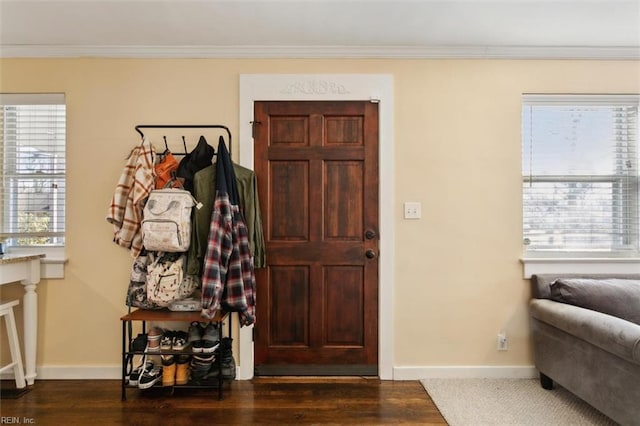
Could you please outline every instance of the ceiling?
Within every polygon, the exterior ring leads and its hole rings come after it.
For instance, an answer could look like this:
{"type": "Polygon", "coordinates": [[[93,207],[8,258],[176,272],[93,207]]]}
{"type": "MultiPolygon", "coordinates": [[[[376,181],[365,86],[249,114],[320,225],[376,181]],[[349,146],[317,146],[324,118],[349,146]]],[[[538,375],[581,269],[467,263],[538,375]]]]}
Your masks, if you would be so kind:
{"type": "Polygon", "coordinates": [[[206,0],[0,0],[0,56],[93,56],[156,57],[460,57],[603,58],[640,59],[640,0],[206,0]]]}

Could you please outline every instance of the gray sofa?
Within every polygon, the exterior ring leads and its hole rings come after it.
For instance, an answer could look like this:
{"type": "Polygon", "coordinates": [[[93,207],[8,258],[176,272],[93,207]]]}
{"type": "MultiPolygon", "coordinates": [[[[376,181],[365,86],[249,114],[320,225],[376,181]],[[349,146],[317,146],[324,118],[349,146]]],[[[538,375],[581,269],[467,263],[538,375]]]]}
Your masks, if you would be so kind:
{"type": "Polygon", "coordinates": [[[542,388],[552,389],[554,381],[622,425],[640,425],[640,274],[624,275],[586,275],[564,274],[560,275],[534,275],[531,280],[532,294],[530,309],[535,366],[539,371],[542,388]]]}

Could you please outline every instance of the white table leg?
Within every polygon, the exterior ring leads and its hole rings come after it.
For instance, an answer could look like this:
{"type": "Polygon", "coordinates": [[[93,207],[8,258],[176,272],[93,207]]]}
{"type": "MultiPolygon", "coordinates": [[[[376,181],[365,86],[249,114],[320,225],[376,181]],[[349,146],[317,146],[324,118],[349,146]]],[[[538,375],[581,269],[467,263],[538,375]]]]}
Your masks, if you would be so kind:
{"type": "Polygon", "coordinates": [[[30,272],[30,278],[22,281],[24,286],[23,307],[24,335],[24,339],[25,377],[28,385],[33,385],[36,377],[36,358],[37,336],[38,312],[38,308],[36,288],[40,278],[40,259],[33,261],[29,264],[30,272]]]}
{"type": "Polygon", "coordinates": [[[35,284],[24,285],[25,292],[23,300],[24,341],[25,355],[25,378],[28,385],[33,385],[37,373],[35,368],[36,362],[37,327],[37,293],[35,292],[36,286],[35,284]]]}

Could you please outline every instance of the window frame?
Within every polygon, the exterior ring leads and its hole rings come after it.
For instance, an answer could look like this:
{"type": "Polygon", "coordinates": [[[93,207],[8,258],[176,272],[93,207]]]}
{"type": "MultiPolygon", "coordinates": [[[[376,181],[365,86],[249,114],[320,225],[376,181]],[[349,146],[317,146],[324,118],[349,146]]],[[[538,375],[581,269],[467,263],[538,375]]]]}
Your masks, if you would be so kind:
{"type": "MultiPolygon", "coordinates": [[[[520,260],[524,267],[524,278],[530,278],[532,274],[547,273],[637,273],[640,269],[640,241],[636,240],[632,242],[632,248],[628,250],[543,250],[527,249],[525,242],[524,204],[525,196],[523,187],[522,199],[523,217],[522,228],[523,254],[520,260]]],[[[640,95],[636,94],[523,94],[521,102],[522,113],[527,107],[536,105],[545,106],[627,106],[631,104],[640,105],[640,95]]],[[[521,170],[522,186],[531,182],[584,182],[588,180],[582,176],[558,175],[525,175],[525,164],[521,164],[521,170]]],[[[632,221],[628,222],[625,226],[633,226],[633,219],[638,227],[640,220],[640,208],[638,204],[640,200],[640,177],[636,176],[631,182],[631,188],[627,191],[632,197],[626,201],[626,208],[631,208],[632,221]]],[[[588,179],[589,182],[601,182],[610,183],[614,186],[621,184],[623,178],[618,175],[606,175],[602,174],[588,179]]],[[[637,156],[640,149],[640,140],[637,135],[640,128],[639,116],[636,122],[637,127],[635,146],[637,156]]],[[[521,135],[520,144],[524,150],[524,135],[521,135]]],[[[524,120],[520,127],[524,132],[524,120]]]]}
{"type": "MultiPolygon", "coordinates": [[[[47,256],[42,265],[61,264],[65,263],[66,227],[66,216],[63,223],[63,231],[56,231],[30,234],[17,232],[8,232],[0,227],[0,241],[4,243],[8,240],[12,243],[5,246],[6,251],[11,254],[17,253],[22,254],[43,254],[47,256]],[[54,242],[46,244],[16,244],[15,239],[38,235],[54,238],[54,242]]],[[[64,117],[65,123],[65,133],[64,137],[65,155],[68,143],[66,134],[67,110],[65,95],[61,93],[0,93],[0,105],[57,105],[64,105],[65,109],[64,117]]],[[[5,163],[4,140],[2,156],[3,165],[0,174],[4,180],[7,175],[19,180],[31,181],[38,180],[62,180],[64,184],[63,192],[56,193],[53,195],[66,211],[66,198],[67,168],[66,163],[62,172],[48,173],[41,177],[36,174],[21,176],[16,170],[4,170],[6,164],[17,166],[17,158],[9,163],[5,163]]],[[[1,195],[4,199],[2,208],[6,210],[12,208],[4,203],[7,201],[4,191],[1,195]]],[[[3,217],[11,212],[2,211],[3,217]]],[[[50,266],[43,266],[44,270],[50,266]]]]}

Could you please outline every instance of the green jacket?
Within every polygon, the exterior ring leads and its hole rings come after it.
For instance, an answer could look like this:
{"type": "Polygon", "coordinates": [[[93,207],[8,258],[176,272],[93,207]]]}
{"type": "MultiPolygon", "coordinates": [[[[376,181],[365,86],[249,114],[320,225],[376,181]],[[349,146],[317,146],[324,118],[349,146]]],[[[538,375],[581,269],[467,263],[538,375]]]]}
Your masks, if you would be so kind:
{"type": "MultiPolygon", "coordinates": [[[[201,208],[194,208],[191,243],[188,251],[187,266],[187,274],[201,275],[202,267],[206,253],[215,197],[216,177],[216,163],[197,172],[194,177],[194,185],[193,194],[197,201],[202,204],[201,208]]],[[[265,266],[265,247],[258,196],[257,183],[254,171],[233,163],[240,200],[240,206],[243,211],[249,234],[249,242],[251,253],[254,259],[254,268],[261,268],[265,266]]]]}

